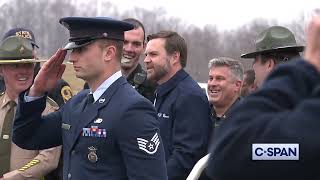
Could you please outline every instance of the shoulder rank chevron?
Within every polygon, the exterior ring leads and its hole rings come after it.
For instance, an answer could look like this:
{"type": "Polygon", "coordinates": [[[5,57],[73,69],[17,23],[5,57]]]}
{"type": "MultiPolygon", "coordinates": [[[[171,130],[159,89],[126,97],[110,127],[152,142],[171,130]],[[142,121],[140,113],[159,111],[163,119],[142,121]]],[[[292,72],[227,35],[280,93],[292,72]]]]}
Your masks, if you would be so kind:
{"type": "Polygon", "coordinates": [[[139,149],[143,150],[144,151],[149,154],[154,154],[156,152],[158,148],[160,143],[160,139],[157,133],[155,133],[155,134],[149,141],[145,139],[141,138],[137,138],[138,145],[139,149]]]}

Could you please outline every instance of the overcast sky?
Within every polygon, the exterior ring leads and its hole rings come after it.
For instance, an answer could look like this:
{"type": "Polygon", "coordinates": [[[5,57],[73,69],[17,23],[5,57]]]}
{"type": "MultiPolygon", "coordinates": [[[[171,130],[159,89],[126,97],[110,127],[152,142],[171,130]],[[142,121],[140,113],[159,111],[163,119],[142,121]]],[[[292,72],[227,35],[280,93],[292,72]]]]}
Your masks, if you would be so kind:
{"type": "MultiPolygon", "coordinates": [[[[120,11],[133,9],[133,7],[139,7],[152,10],[157,7],[163,7],[167,12],[168,16],[178,17],[183,21],[189,24],[193,24],[197,26],[202,27],[207,24],[212,24],[217,26],[221,30],[229,30],[249,22],[253,19],[257,18],[274,19],[281,23],[289,22],[299,17],[303,13],[309,16],[314,8],[320,8],[320,0],[89,0],[94,5],[100,4],[94,2],[103,1],[109,1],[117,6],[120,11]]],[[[4,3],[9,0],[0,0],[0,6],[4,3]]]]}
{"type": "Polygon", "coordinates": [[[211,24],[216,25],[221,30],[234,28],[249,22],[255,18],[275,19],[280,23],[288,22],[299,17],[301,13],[305,13],[308,15],[316,8],[320,8],[320,0],[109,0],[114,4],[118,5],[119,10],[129,10],[135,6],[149,9],[153,9],[153,7],[164,7],[169,16],[173,16],[181,18],[185,22],[202,27],[207,24],[211,24]]]}

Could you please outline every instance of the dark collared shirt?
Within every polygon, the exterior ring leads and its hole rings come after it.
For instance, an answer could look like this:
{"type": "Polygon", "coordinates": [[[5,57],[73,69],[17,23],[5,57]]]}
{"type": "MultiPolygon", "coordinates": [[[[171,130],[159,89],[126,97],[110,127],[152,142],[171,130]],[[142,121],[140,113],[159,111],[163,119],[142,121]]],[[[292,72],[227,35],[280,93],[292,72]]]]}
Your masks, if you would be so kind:
{"type": "Polygon", "coordinates": [[[229,117],[230,112],[233,107],[241,101],[241,98],[240,97],[236,99],[236,100],[227,110],[222,116],[218,117],[216,113],[212,104],[211,103],[212,118],[214,121],[214,126],[216,127],[220,126],[223,121],[228,117],[229,117]]]}

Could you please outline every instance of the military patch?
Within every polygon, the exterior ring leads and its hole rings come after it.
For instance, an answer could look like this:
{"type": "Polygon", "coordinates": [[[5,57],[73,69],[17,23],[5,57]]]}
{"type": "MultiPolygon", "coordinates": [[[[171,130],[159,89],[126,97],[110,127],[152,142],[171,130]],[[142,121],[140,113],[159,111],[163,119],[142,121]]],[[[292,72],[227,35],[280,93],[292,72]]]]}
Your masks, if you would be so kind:
{"type": "Polygon", "coordinates": [[[159,146],[160,142],[160,137],[159,139],[158,133],[154,133],[156,134],[150,139],[152,140],[148,140],[141,138],[137,138],[137,141],[139,149],[143,150],[144,151],[149,154],[153,154],[158,151],[157,150],[159,146]]]}
{"type": "Polygon", "coordinates": [[[64,102],[68,101],[73,95],[72,91],[70,87],[71,86],[65,86],[61,88],[61,92],[60,92],[62,97],[63,97],[64,102]]]}

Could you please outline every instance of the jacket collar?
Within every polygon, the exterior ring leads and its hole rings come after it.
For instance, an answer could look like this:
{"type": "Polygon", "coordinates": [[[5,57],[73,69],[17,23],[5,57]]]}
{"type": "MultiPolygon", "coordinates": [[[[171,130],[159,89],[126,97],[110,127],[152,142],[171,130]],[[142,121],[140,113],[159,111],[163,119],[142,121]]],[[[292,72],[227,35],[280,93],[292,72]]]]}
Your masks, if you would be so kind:
{"type": "Polygon", "coordinates": [[[166,82],[158,86],[156,92],[158,96],[159,97],[160,97],[166,94],[173,89],[184,79],[188,76],[189,76],[187,72],[186,73],[184,69],[181,69],[170,79],[166,82]]]}

